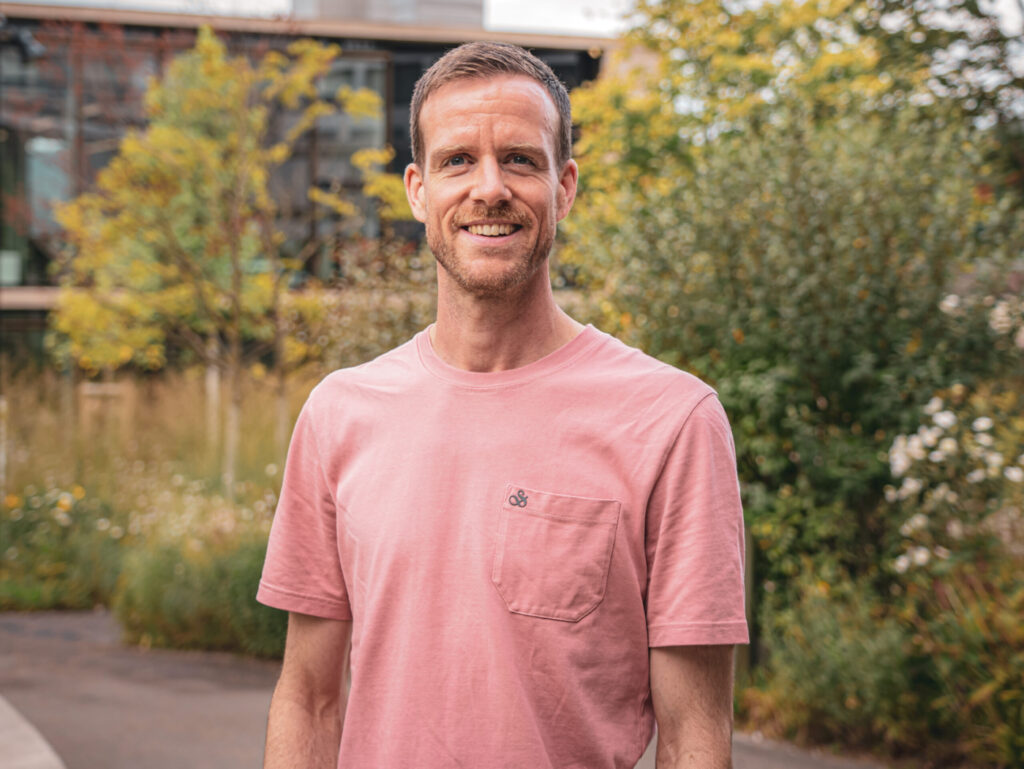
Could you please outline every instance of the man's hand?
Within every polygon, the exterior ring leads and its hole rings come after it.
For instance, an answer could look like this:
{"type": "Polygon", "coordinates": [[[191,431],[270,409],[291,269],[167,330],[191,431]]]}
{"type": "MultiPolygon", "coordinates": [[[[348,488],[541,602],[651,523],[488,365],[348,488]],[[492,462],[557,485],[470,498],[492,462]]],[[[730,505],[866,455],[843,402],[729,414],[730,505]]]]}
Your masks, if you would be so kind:
{"type": "Polygon", "coordinates": [[[290,612],[283,667],[271,703],[268,721],[264,769],[336,769],[346,700],[346,681],[347,659],[352,623],[325,619],[290,612]]]}
{"type": "Polygon", "coordinates": [[[650,649],[650,676],[653,705],[658,728],[656,769],[731,769],[732,714],[733,710],[733,645],[710,645],[706,646],[681,646],[654,648],[650,649]]]}

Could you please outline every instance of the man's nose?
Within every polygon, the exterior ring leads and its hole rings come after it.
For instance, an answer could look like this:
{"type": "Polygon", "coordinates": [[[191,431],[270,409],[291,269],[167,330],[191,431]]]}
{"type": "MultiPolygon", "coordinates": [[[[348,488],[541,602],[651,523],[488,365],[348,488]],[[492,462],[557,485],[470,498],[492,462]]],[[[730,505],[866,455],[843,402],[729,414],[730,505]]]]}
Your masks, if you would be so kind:
{"type": "Polygon", "coordinates": [[[471,192],[473,199],[487,206],[493,206],[499,203],[510,199],[510,193],[506,185],[502,168],[496,158],[482,158],[477,165],[473,188],[471,192]]]}

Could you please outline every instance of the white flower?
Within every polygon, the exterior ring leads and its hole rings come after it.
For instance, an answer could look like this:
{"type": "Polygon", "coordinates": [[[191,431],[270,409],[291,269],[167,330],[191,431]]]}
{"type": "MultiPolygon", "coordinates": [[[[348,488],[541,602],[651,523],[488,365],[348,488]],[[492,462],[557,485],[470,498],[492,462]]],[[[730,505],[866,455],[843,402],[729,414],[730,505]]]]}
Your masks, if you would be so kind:
{"type": "Polygon", "coordinates": [[[947,522],[946,529],[947,533],[951,538],[959,540],[964,536],[964,527],[961,521],[956,519],[952,519],[947,522]]]}
{"type": "Polygon", "coordinates": [[[884,493],[886,501],[891,504],[897,501],[899,499],[897,490],[891,485],[886,485],[884,489],[884,493]]]}
{"type": "Polygon", "coordinates": [[[926,455],[925,446],[922,438],[918,435],[911,435],[907,442],[907,452],[912,459],[920,461],[924,459],[926,455]]]}
{"type": "Polygon", "coordinates": [[[910,564],[910,558],[904,554],[899,556],[894,560],[893,567],[896,572],[901,574],[906,572],[910,564]]]}
{"type": "Polygon", "coordinates": [[[947,410],[936,413],[933,417],[935,424],[944,429],[948,429],[954,425],[957,420],[955,415],[952,411],[947,410]]]}
{"type": "Polygon", "coordinates": [[[905,477],[898,493],[899,499],[906,499],[911,496],[915,495],[920,492],[923,487],[922,481],[918,479],[910,477],[905,477]]]}
{"type": "Polygon", "coordinates": [[[979,468],[974,470],[973,470],[966,475],[966,480],[970,483],[978,483],[982,481],[986,478],[986,470],[979,468]]]}
{"type": "Polygon", "coordinates": [[[922,426],[919,430],[923,443],[930,448],[936,446],[943,432],[941,428],[935,427],[928,428],[922,426]]]}
{"type": "Polygon", "coordinates": [[[1024,324],[1018,330],[1014,337],[1014,343],[1017,348],[1024,350],[1024,324]]]}
{"type": "Polygon", "coordinates": [[[937,450],[932,452],[928,455],[929,461],[935,464],[940,464],[944,462],[946,458],[946,454],[941,451],[937,450]]]}
{"type": "Polygon", "coordinates": [[[265,466],[265,473],[268,477],[272,477],[276,475],[278,471],[278,466],[272,463],[265,466]]]}
{"type": "Polygon", "coordinates": [[[992,330],[999,334],[1007,334],[1013,329],[1013,320],[1010,313],[1009,304],[1004,300],[999,300],[989,314],[989,325],[992,330]]]}
{"type": "Polygon", "coordinates": [[[944,313],[950,315],[954,313],[960,306],[960,296],[953,294],[949,294],[940,301],[938,307],[944,313]]]}
{"type": "Polygon", "coordinates": [[[958,444],[955,438],[947,436],[947,437],[942,438],[938,445],[939,450],[947,454],[947,455],[956,453],[958,449],[958,444]]]}
{"type": "Polygon", "coordinates": [[[940,559],[944,560],[950,558],[951,552],[947,548],[940,546],[936,546],[933,550],[935,556],[940,559]]]}
{"type": "Polygon", "coordinates": [[[54,515],[54,518],[60,526],[65,527],[69,527],[72,521],[70,517],[67,513],[62,510],[58,510],[54,515]]]}
{"type": "Polygon", "coordinates": [[[1008,466],[1002,471],[1005,477],[1012,482],[1017,483],[1024,482],[1024,469],[1017,466],[1008,466]]]}
{"type": "Polygon", "coordinates": [[[942,410],[944,405],[943,400],[936,396],[930,399],[930,400],[924,408],[924,413],[928,415],[933,415],[942,410]]]}
{"type": "Polygon", "coordinates": [[[100,531],[105,531],[110,528],[110,521],[106,518],[102,517],[96,520],[95,525],[96,529],[100,531]]]}
{"type": "Polygon", "coordinates": [[[993,436],[988,433],[980,433],[975,436],[975,439],[980,445],[988,447],[993,445],[994,441],[993,436]]]}
{"type": "Polygon", "coordinates": [[[915,565],[924,566],[929,560],[931,554],[928,548],[921,546],[913,548],[910,552],[910,555],[915,565]]]}
{"type": "Polygon", "coordinates": [[[916,513],[903,524],[899,530],[902,536],[908,537],[915,532],[926,527],[928,522],[928,517],[921,513],[916,513]]]}
{"type": "Polygon", "coordinates": [[[987,465],[991,468],[996,468],[1001,467],[1004,463],[1004,456],[999,452],[996,451],[986,452],[985,460],[987,465]]]}
{"type": "Polygon", "coordinates": [[[898,435],[894,441],[893,445],[889,453],[890,469],[894,477],[901,477],[908,470],[911,465],[911,461],[907,453],[907,440],[905,435],[898,435]]]}
{"type": "Polygon", "coordinates": [[[975,419],[972,423],[972,429],[977,432],[985,431],[991,429],[993,426],[993,420],[987,416],[982,416],[975,419]]]}

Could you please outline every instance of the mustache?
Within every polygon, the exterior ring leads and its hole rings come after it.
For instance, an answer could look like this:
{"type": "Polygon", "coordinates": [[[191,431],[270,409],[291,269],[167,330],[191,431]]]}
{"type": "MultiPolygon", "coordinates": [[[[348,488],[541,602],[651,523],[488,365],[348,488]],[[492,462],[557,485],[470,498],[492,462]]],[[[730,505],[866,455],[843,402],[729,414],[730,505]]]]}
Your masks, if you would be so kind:
{"type": "Polygon", "coordinates": [[[457,229],[482,220],[499,220],[521,226],[529,225],[529,218],[525,215],[508,204],[493,207],[483,206],[475,207],[466,212],[454,216],[452,220],[452,226],[457,229]]]}

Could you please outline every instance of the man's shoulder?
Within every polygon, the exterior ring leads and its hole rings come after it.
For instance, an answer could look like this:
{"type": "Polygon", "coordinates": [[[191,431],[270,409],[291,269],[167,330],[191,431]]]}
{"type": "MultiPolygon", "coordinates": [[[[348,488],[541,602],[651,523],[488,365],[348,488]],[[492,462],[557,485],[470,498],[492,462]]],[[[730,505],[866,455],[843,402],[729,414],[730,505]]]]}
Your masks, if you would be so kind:
{"type": "Polygon", "coordinates": [[[691,373],[671,365],[608,334],[604,334],[605,340],[589,363],[595,367],[594,374],[602,380],[606,386],[620,393],[624,399],[640,403],[646,403],[670,410],[675,413],[692,411],[699,403],[716,392],[710,385],[691,373]]]}
{"type": "Polygon", "coordinates": [[[415,336],[404,343],[364,363],[335,370],[323,377],[310,393],[308,401],[315,409],[321,404],[336,403],[341,399],[348,399],[358,397],[360,393],[390,389],[403,383],[408,383],[415,368],[417,359],[416,340],[415,336]]]}

